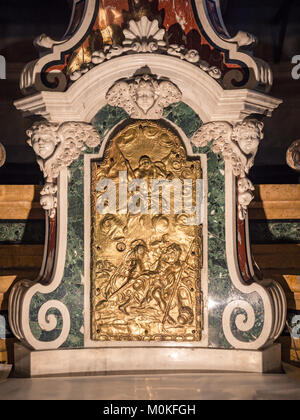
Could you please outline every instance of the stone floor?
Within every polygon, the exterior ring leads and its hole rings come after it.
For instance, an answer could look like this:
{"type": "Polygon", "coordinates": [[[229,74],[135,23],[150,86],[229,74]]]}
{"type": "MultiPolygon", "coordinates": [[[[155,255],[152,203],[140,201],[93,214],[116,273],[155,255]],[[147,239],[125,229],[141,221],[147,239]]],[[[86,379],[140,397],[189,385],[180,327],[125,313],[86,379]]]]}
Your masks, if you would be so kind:
{"type": "Polygon", "coordinates": [[[284,365],[285,373],[279,374],[254,374],[210,372],[162,374],[117,375],[47,378],[24,379],[12,378],[0,381],[0,400],[121,400],[125,401],[134,400],[167,400],[256,400],[300,400],[300,369],[296,369],[288,365],[284,365]]]}

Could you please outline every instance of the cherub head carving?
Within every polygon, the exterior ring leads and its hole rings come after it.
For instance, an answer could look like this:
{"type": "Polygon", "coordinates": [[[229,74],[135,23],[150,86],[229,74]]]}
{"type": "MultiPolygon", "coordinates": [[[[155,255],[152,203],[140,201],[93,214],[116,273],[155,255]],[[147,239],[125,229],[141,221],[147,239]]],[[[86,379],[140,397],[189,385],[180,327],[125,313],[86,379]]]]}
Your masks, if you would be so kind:
{"type": "Polygon", "coordinates": [[[57,131],[58,127],[58,124],[50,123],[46,121],[41,121],[43,122],[38,122],[33,125],[31,129],[26,132],[29,138],[27,142],[30,146],[32,146],[37,156],[41,157],[44,160],[49,158],[54,152],[57,145],[60,141],[57,131]]]}
{"type": "Polygon", "coordinates": [[[135,83],[131,85],[131,89],[134,98],[137,104],[143,111],[146,114],[154,104],[157,98],[156,92],[158,88],[158,83],[149,76],[146,75],[142,77],[135,80],[135,83]]]}
{"type": "Polygon", "coordinates": [[[264,138],[263,132],[264,124],[255,119],[250,117],[243,120],[243,122],[236,124],[233,129],[232,136],[233,141],[237,142],[242,152],[246,155],[250,155],[255,156],[257,152],[260,142],[264,138]]]}
{"type": "Polygon", "coordinates": [[[140,119],[158,119],[162,117],[164,108],[181,100],[182,94],[176,85],[169,81],[162,79],[158,79],[154,76],[150,74],[145,74],[142,76],[137,76],[130,79],[124,79],[118,82],[109,89],[106,95],[106,98],[109,105],[121,107],[129,114],[131,118],[140,119]]]}
{"type": "Polygon", "coordinates": [[[97,147],[100,143],[100,138],[98,133],[94,127],[89,124],[81,122],[66,122],[61,124],[44,121],[41,121],[34,124],[32,128],[26,132],[29,137],[28,144],[32,146],[37,156],[37,160],[43,173],[45,178],[49,180],[57,178],[61,169],[70,165],[73,161],[77,159],[85,147],[97,147]]]}

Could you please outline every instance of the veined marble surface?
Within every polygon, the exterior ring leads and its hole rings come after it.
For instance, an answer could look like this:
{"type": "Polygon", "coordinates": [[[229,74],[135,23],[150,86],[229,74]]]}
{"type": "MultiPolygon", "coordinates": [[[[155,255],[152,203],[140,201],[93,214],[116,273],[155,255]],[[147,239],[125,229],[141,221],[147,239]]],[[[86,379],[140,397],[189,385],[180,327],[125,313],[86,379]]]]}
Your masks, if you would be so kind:
{"type": "MultiPolygon", "coordinates": [[[[128,401],[124,405],[134,405],[129,401],[146,400],[150,403],[154,401],[175,401],[179,400],[183,401],[220,400],[300,400],[300,370],[287,365],[285,367],[287,374],[241,374],[219,372],[215,373],[180,373],[149,375],[145,374],[135,375],[112,375],[89,377],[72,377],[33,379],[24,379],[10,378],[0,383],[0,400],[106,400],[110,402],[116,400],[128,401]]],[[[97,410],[100,414],[100,405],[97,410]]]]}

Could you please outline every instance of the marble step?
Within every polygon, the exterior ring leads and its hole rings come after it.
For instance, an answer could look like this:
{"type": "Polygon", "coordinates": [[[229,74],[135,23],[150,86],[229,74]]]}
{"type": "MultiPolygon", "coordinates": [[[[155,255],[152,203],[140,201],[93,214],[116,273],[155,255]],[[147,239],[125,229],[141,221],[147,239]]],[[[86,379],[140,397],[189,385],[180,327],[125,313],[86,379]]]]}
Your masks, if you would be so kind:
{"type": "Polygon", "coordinates": [[[40,266],[32,269],[14,269],[12,274],[12,270],[10,269],[5,270],[1,269],[0,272],[0,311],[6,311],[8,308],[8,303],[9,293],[11,288],[18,280],[25,279],[32,280],[36,279],[38,275],[40,270],[40,266]]]}
{"type": "Polygon", "coordinates": [[[255,190],[255,196],[254,201],[250,204],[249,215],[249,219],[272,220],[300,220],[300,185],[292,184],[288,185],[256,185],[255,190]]]}
{"type": "Polygon", "coordinates": [[[252,250],[253,256],[256,262],[259,267],[267,277],[274,275],[287,275],[300,274],[300,243],[298,244],[264,244],[252,245],[252,250]]]}
{"type": "Polygon", "coordinates": [[[5,339],[0,339],[0,363],[13,363],[13,348],[15,342],[19,341],[14,338],[9,338],[5,339]]]}
{"type": "Polygon", "coordinates": [[[16,220],[39,219],[44,219],[44,212],[40,205],[40,195],[41,187],[33,185],[18,185],[14,186],[10,185],[0,185],[0,220],[16,220]]]}
{"type": "Polygon", "coordinates": [[[17,269],[32,269],[41,267],[44,249],[44,245],[4,245],[0,244],[0,275],[2,274],[2,270],[6,270],[11,269],[13,275],[13,271],[17,269]]]}

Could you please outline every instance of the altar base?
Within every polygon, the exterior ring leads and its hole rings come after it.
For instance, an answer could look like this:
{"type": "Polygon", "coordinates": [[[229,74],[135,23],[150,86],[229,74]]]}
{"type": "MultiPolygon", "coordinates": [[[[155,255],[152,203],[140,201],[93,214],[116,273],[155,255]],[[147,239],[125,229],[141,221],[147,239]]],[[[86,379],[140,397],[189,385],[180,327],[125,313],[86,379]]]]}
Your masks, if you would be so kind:
{"type": "Polygon", "coordinates": [[[70,375],[121,374],[135,373],[186,372],[209,371],[229,371],[255,373],[273,373],[281,371],[281,344],[275,344],[261,351],[212,349],[192,347],[115,347],[34,351],[29,349],[18,342],[15,346],[15,375],[25,377],[65,376],[70,375]]]}

